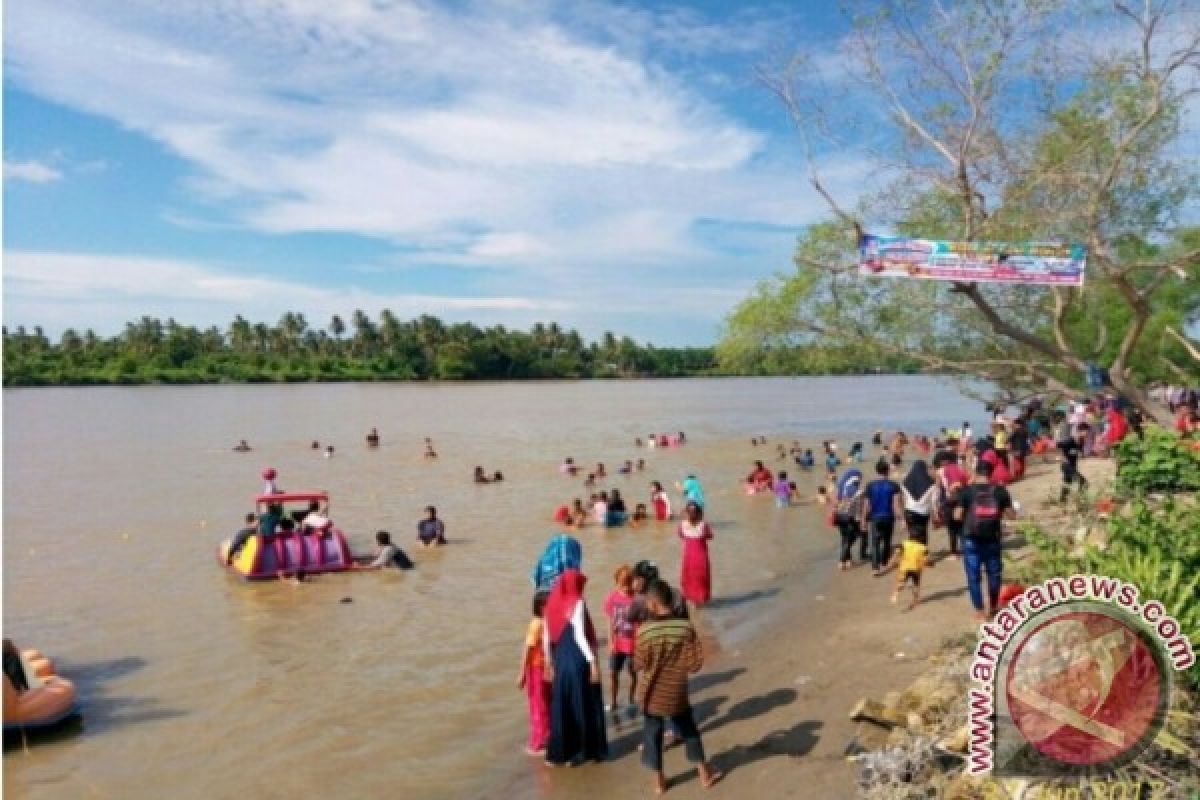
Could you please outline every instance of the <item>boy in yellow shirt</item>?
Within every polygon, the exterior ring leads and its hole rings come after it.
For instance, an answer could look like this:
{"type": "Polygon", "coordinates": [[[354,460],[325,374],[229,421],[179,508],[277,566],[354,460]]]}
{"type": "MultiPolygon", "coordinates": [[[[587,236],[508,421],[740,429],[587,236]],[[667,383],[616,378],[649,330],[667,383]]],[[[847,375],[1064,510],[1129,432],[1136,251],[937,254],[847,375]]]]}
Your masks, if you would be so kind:
{"type": "Polygon", "coordinates": [[[897,604],[900,592],[908,583],[912,583],[913,590],[912,601],[908,609],[913,608],[919,601],[920,583],[921,573],[926,563],[927,553],[927,546],[915,538],[910,534],[909,538],[896,547],[892,563],[897,569],[897,582],[890,601],[893,605],[897,604]]]}

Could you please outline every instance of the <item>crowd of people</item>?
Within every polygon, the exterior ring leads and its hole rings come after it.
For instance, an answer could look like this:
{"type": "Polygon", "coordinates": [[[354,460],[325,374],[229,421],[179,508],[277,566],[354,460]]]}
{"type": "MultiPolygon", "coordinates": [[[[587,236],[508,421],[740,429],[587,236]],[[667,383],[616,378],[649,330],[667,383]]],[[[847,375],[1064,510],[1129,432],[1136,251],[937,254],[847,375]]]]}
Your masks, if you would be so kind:
{"type": "Polygon", "coordinates": [[[687,758],[697,765],[702,785],[713,786],[723,775],[708,764],[688,696],[688,676],[703,667],[703,652],[688,603],[699,605],[708,600],[706,540],[712,535],[702,517],[702,509],[689,500],[680,532],[685,539],[683,591],[674,590],[649,560],[616,569],[613,586],[604,603],[610,653],[608,658],[610,703],[604,704],[598,635],[584,597],[583,550],[577,539],[563,533],[552,538],[533,569],[533,614],[526,635],[517,686],[526,691],[531,727],[525,750],[544,759],[550,767],[605,760],[609,753],[605,713],[619,713],[619,687],[621,672],[629,674],[628,707],[643,713],[642,763],[654,772],[654,790],[661,794],[669,785],[663,769],[663,749],[671,739],[683,742],[687,758]],[[694,568],[702,560],[703,573],[694,568]]]}
{"type": "MultiPolygon", "coordinates": [[[[705,492],[696,473],[673,485],[678,503],[659,480],[648,481],[645,500],[628,504],[619,487],[599,488],[610,476],[603,462],[586,470],[566,456],[558,471],[595,490],[558,506],[553,519],[563,529],[638,527],[649,522],[674,523],[681,550],[678,580],[672,587],[650,560],[618,567],[603,604],[608,650],[607,703],[602,679],[600,639],[584,599],[583,547],[569,532],[553,536],[534,568],[532,607],[517,683],[526,693],[531,722],[526,750],[554,766],[606,759],[608,750],[605,714],[620,714],[622,681],[626,682],[626,710],[639,710],[643,718],[642,761],[653,771],[655,791],[667,789],[662,758],[664,742],[681,741],[707,787],[723,776],[708,764],[687,696],[687,675],[700,669],[704,657],[692,614],[712,600],[712,572],[708,549],[715,533],[705,518],[705,492]]],[[[1021,511],[1006,487],[1023,479],[1031,459],[1059,460],[1061,472],[1060,501],[1087,488],[1078,464],[1082,458],[1105,456],[1128,435],[1139,435],[1144,423],[1138,411],[1113,395],[1096,395],[1050,409],[1033,400],[1010,416],[998,408],[978,435],[967,421],[934,434],[874,431],[869,446],[855,440],[843,455],[836,440],[823,441],[818,454],[798,441],[774,445],[775,460],[794,463],[797,476],[825,468],[812,497],[803,496],[789,472],[757,459],[742,482],[745,494],[773,497],[776,507],[830,503],[828,523],[839,532],[837,566],[846,572],[858,561],[870,565],[873,576],[895,575],[888,583],[893,605],[908,591],[908,610],[920,603],[922,574],[944,560],[961,560],[971,605],[980,621],[995,615],[1004,598],[1002,547],[1004,523],[1021,511]],[[930,533],[944,530],[946,547],[935,556],[930,533]]],[[[229,560],[251,534],[284,535],[295,529],[318,531],[330,525],[327,508],[310,508],[303,519],[286,519],[270,505],[264,515],[249,515],[230,552],[229,560]]],[[[386,531],[378,532],[376,554],[358,560],[364,570],[412,564],[386,531]]],[[[1198,431],[1196,392],[1165,391],[1182,433],[1198,431]]],[[[417,527],[417,540],[427,548],[445,544],[445,526],[431,505],[417,527]]],[[[687,441],[681,432],[635,438],[634,445],[645,448],[679,447],[687,441]]],[[[614,474],[628,478],[646,471],[645,459],[624,459],[614,474]]],[[[474,483],[502,482],[502,473],[475,468],[474,483]]],[[[750,445],[770,450],[765,436],[755,435],[750,445]]],[[[425,458],[437,458],[431,440],[425,439],[425,458]]],[[[271,472],[264,493],[279,492],[271,472]]],[[[378,432],[372,429],[367,446],[378,447],[378,432]]]]}

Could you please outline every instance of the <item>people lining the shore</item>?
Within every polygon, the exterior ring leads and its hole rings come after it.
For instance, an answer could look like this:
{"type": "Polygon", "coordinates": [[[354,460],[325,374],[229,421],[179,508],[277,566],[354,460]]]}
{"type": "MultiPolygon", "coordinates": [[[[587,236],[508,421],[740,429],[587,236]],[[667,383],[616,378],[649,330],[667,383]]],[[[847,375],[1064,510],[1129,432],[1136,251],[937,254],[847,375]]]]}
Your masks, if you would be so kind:
{"type": "Polygon", "coordinates": [[[991,484],[992,463],[981,460],[976,466],[976,479],[961,491],[954,513],[963,524],[963,544],[964,566],[969,594],[978,619],[982,621],[993,615],[998,608],[998,599],[1003,577],[1002,550],[1003,520],[1015,516],[1014,505],[1006,488],[991,484]],[[987,590],[986,611],[981,579],[981,572],[986,572],[987,590]]]}
{"type": "Polygon", "coordinates": [[[916,536],[916,532],[910,529],[906,540],[897,547],[891,563],[896,568],[896,582],[891,598],[891,604],[897,604],[900,592],[908,585],[912,585],[912,599],[908,609],[914,608],[919,603],[921,574],[927,563],[928,548],[926,543],[916,536]]]}
{"type": "Polygon", "coordinates": [[[960,556],[960,546],[963,522],[955,516],[954,512],[961,490],[967,486],[970,481],[969,476],[960,464],[955,441],[951,439],[947,442],[947,447],[934,456],[934,463],[938,486],[937,511],[940,521],[946,528],[949,547],[948,556],[957,560],[960,556]]]}
{"type": "Polygon", "coordinates": [[[614,586],[604,601],[604,612],[609,624],[610,675],[609,702],[605,707],[605,712],[618,710],[620,675],[624,669],[629,675],[628,705],[634,706],[637,678],[633,662],[633,656],[637,626],[629,619],[634,597],[632,568],[622,564],[614,573],[614,586]]]}
{"type": "Polygon", "coordinates": [[[703,508],[690,500],[684,508],[684,518],[679,525],[678,534],[683,543],[683,551],[680,586],[684,597],[694,606],[702,606],[711,600],[711,573],[708,549],[708,541],[713,538],[712,529],[703,517],[703,508]]]}
{"type": "Polygon", "coordinates": [[[549,591],[560,574],[571,569],[582,570],[582,548],[578,540],[566,534],[557,534],[548,541],[531,574],[531,582],[536,591],[549,591]]]}
{"type": "Polygon", "coordinates": [[[378,447],[380,443],[380,437],[377,428],[373,427],[369,433],[365,437],[367,448],[373,448],[378,447]]]}
{"type": "Polygon", "coordinates": [[[863,515],[862,472],[856,468],[850,468],[844,473],[839,481],[837,491],[837,504],[832,514],[833,525],[838,529],[840,537],[839,568],[843,571],[849,570],[852,564],[852,554],[855,541],[860,540],[860,560],[865,562],[867,558],[867,546],[866,537],[860,523],[863,515]]]}
{"type": "Polygon", "coordinates": [[[1086,423],[1081,423],[1076,429],[1073,434],[1064,441],[1060,441],[1058,447],[1061,457],[1061,463],[1062,485],[1059,498],[1061,503],[1065,503],[1069,496],[1072,485],[1077,486],[1077,492],[1082,493],[1088,485],[1086,479],[1079,470],[1078,463],[1084,449],[1090,428],[1086,423]]]}
{"type": "Polygon", "coordinates": [[[586,578],[578,569],[567,569],[554,582],[545,606],[543,637],[546,675],[552,683],[551,698],[550,731],[545,754],[546,763],[551,766],[574,765],[607,759],[608,753],[596,635],[583,595],[586,578]]]}
{"type": "Polygon", "coordinates": [[[424,440],[424,448],[423,459],[430,460],[438,458],[438,454],[434,448],[431,438],[427,437],[424,440]]]}
{"type": "Polygon", "coordinates": [[[923,544],[928,544],[928,528],[933,513],[937,491],[936,482],[929,473],[927,463],[921,459],[914,461],[900,486],[903,497],[903,510],[908,536],[923,544]]]}
{"type": "Polygon", "coordinates": [[[872,567],[874,576],[882,576],[892,549],[892,539],[896,517],[902,509],[900,485],[889,478],[890,467],[886,461],[882,459],[876,464],[876,479],[871,481],[865,488],[866,499],[863,512],[863,526],[868,532],[870,539],[872,567]]]}
{"type": "Polygon", "coordinates": [[[550,733],[551,684],[545,678],[545,652],[543,646],[544,609],[549,593],[545,591],[538,591],[533,594],[532,613],[526,633],[516,688],[525,690],[529,714],[529,734],[525,748],[527,755],[544,757],[550,733]]]}
{"type": "Polygon", "coordinates": [[[660,794],[668,790],[669,784],[663,771],[663,750],[666,727],[670,723],[683,741],[687,759],[697,765],[702,786],[709,788],[722,778],[722,773],[707,763],[701,738],[689,700],[688,677],[702,668],[703,655],[700,641],[690,620],[676,618],[671,609],[671,588],[660,579],[648,587],[646,599],[651,618],[638,628],[634,660],[642,678],[639,701],[644,717],[642,763],[655,772],[654,791],[660,794]]]}

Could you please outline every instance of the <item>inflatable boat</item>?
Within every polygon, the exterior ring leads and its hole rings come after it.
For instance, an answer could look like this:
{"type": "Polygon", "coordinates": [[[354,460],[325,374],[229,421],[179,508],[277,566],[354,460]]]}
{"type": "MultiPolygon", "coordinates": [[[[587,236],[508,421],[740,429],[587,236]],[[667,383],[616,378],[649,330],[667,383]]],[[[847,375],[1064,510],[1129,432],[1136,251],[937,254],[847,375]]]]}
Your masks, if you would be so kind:
{"type": "Polygon", "coordinates": [[[295,521],[295,531],[284,531],[275,526],[274,533],[259,532],[249,537],[230,562],[228,556],[233,540],[228,538],[219,544],[216,555],[219,564],[240,577],[249,580],[275,579],[281,574],[337,572],[352,569],[354,562],[344,534],[325,514],[317,514],[321,521],[315,526],[305,526],[301,522],[311,502],[317,502],[327,514],[329,498],[327,492],[290,492],[258,495],[254,501],[260,517],[276,505],[282,512],[279,518],[290,517],[295,521]]]}
{"type": "Polygon", "coordinates": [[[19,691],[6,670],[4,677],[3,716],[3,729],[6,734],[19,731],[34,731],[52,728],[69,719],[79,715],[81,709],[76,701],[76,691],[72,682],[56,675],[53,662],[35,650],[26,650],[20,653],[20,663],[28,688],[19,691]]]}

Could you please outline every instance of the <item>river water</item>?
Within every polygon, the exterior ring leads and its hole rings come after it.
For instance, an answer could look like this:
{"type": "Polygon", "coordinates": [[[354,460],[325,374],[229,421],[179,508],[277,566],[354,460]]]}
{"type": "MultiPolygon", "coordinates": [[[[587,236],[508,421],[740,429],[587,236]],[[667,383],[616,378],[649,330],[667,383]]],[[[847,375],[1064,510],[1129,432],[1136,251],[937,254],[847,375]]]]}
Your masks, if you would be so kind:
{"type": "MultiPolygon", "coordinates": [[[[631,503],[648,501],[650,479],[669,486],[693,470],[703,479],[709,499],[715,601],[702,623],[720,646],[735,644],[770,614],[771,586],[800,564],[824,574],[835,565],[834,539],[814,509],[775,509],[769,499],[744,497],[737,482],[757,456],[777,470],[791,465],[773,460],[775,443],[797,439],[819,451],[820,439],[838,437],[843,450],[876,428],[930,431],[968,419],[979,429],[984,409],[939,380],[916,377],[874,377],[422,385],[329,385],[4,390],[3,635],[48,652],[77,684],[85,710],[83,729],[4,754],[4,791],[14,798],[217,798],[339,796],[458,797],[476,795],[512,769],[536,769],[523,754],[525,707],[514,683],[530,599],[529,571],[551,533],[553,507],[588,491],[556,470],[565,455],[586,466],[602,460],[612,474],[623,459],[646,458],[646,472],[608,478],[631,503]],[[410,573],[327,575],[301,586],[239,583],[216,566],[213,548],[240,525],[267,465],[275,466],[284,490],[322,488],[331,492],[333,517],[360,553],[370,550],[377,529],[388,529],[418,564],[410,573]],[[445,518],[450,545],[433,552],[412,547],[415,523],[429,503],[445,518]],[[682,448],[637,450],[632,440],[651,431],[681,431],[690,442],[682,448]],[[470,479],[474,465],[505,472],[503,484],[475,486],[470,479]],[[433,437],[440,459],[421,459],[424,436],[433,437]],[[384,444],[368,451],[362,436],[377,426],[384,444]],[[330,460],[308,447],[313,439],[337,447],[330,460]],[[256,449],[244,455],[230,451],[244,437],[256,449]],[[752,433],[769,436],[768,448],[749,446],[752,433]]],[[[672,527],[582,531],[590,605],[597,616],[615,565],[653,558],[674,583],[681,553],[672,527]]],[[[807,495],[817,485],[815,474],[798,480],[807,495]]]]}

